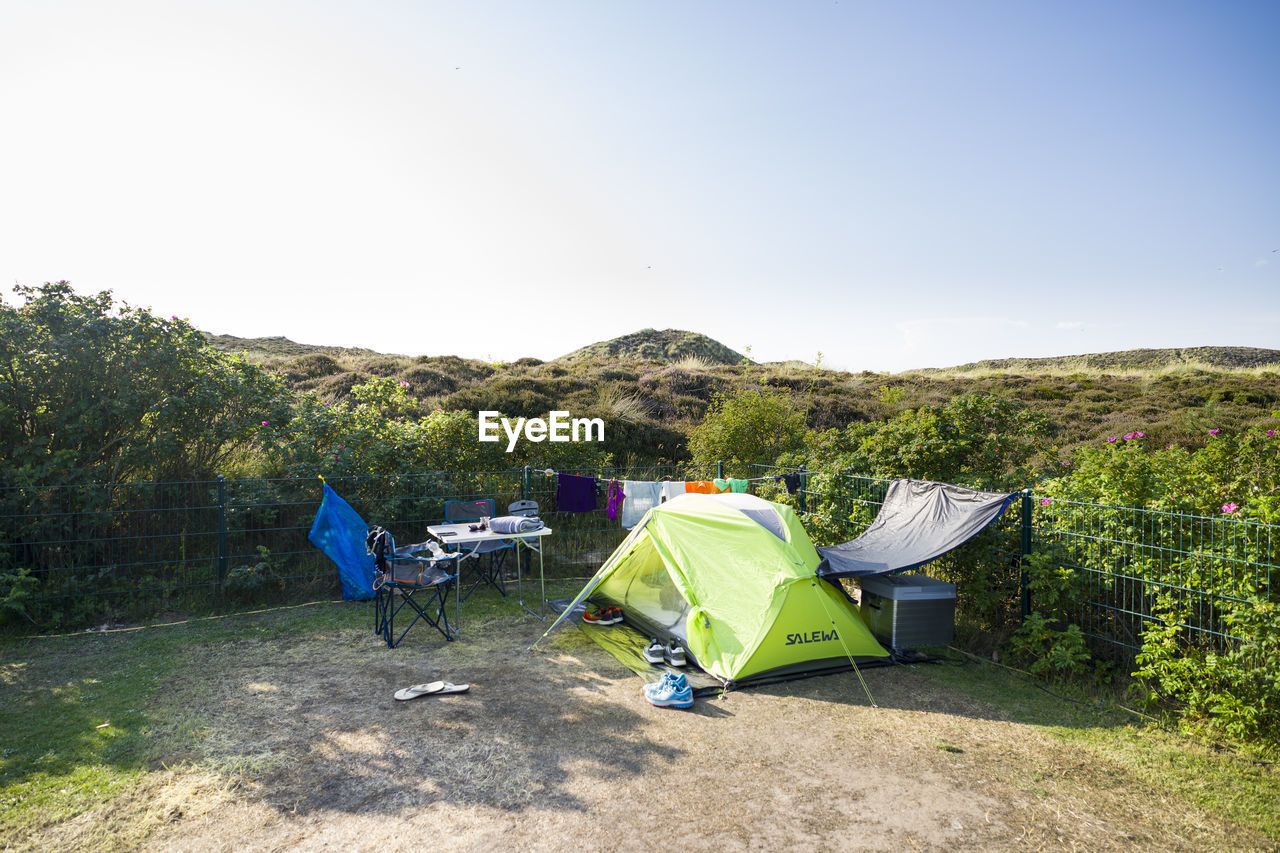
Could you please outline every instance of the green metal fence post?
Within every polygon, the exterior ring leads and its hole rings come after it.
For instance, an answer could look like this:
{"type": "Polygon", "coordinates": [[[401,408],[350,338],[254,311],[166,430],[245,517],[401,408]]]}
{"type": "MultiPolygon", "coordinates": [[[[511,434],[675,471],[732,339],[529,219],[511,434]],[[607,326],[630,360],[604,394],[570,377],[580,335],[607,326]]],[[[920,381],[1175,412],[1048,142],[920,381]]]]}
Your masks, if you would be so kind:
{"type": "Polygon", "coordinates": [[[1033,494],[1031,488],[1022,490],[1021,497],[1020,589],[1020,615],[1024,619],[1030,615],[1032,603],[1027,561],[1032,552],[1032,532],[1033,494]]]}
{"type": "Polygon", "coordinates": [[[716,467],[716,479],[724,479],[724,464],[722,460],[717,460],[716,467]]]}
{"type": "Polygon", "coordinates": [[[807,512],[807,498],[806,494],[807,486],[807,469],[802,465],[799,469],[800,481],[797,496],[797,507],[799,512],[803,514],[807,512]]]}
{"type": "Polygon", "coordinates": [[[217,543],[218,561],[217,590],[221,596],[225,579],[227,572],[227,542],[226,511],[227,499],[226,484],[224,475],[217,475],[217,543]]]}
{"type": "Polygon", "coordinates": [[[531,466],[525,465],[523,469],[523,474],[521,488],[521,500],[528,500],[531,492],[531,466]]]}

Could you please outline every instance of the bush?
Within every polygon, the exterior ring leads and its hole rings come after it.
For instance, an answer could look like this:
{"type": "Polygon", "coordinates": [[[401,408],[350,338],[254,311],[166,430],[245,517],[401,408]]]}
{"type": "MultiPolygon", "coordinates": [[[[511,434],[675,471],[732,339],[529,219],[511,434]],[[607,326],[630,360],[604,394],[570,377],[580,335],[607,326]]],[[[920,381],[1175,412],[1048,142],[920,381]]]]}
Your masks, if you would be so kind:
{"type": "Polygon", "coordinates": [[[724,460],[735,477],[748,475],[750,464],[772,464],[783,454],[798,450],[804,446],[806,431],[804,415],[788,398],[758,391],[741,393],[731,396],[716,394],[702,421],[691,432],[689,440],[690,453],[695,464],[709,467],[719,460],[724,460]]]}
{"type": "Polygon", "coordinates": [[[278,568],[278,559],[272,557],[267,546],[257,545],[258,559],[253,563],[235,566],[228,571],[223,583],[223,590],[229,599],[242,603],[252,602],[261,597],[263,593],[269,590],[281,591],[283,584],[282,575],[278,568]]]}
{"type": "Polygon", "coordinates": [[[35,591],[38,586],[38,581],[25,566],[13,571],[0,573],[0,625],[5,625],[19,617],[31,618],[26,608],[26,601],[35,591]]]}
{"type": "Polygon", "coordinates": [[[115,302],[110,292],[80,297],[66,281],[37,287],[15,287],[26,303],[19,309],[0,300],[0,458],[7,483],[116,482],[132,479],[185,479],[211,475],[231,459],[261,444],[265,423],[280,427],[288,420],[292,396],[278,378],[243,360],[211,349],[201,333],[179,318],[161,319],[144,310],[115,302]]]}
{"type": "Polygon", "coordinates": [[[1061,476],[1045,484],[1044,493],[1052,497],[1120,506],[1170,510],[1208,516],[1230,516],[1274,523],[1280,520],[1280,428],[1261,425],[1235,434],[1216,428],[1205,430],[1207,443],[1193,451],[1174,445],[1156,449],[1141,430],[1132,430],[1121,435],[1109,436],[1097,444],[1076,449],[1069,476],[1061,476]]]}
{"type": "Polygon", "coordinates": [[[1084,673],[1090,657],[1083,632],[1078,625],[1068,624],[1066,608],[1069,602],[1079,596],[1078,577],[1074,569],[1049,554],[1037,553],[1024,558],[1033,609],[1013,636],[1010,644],[1016,660],[1027,665],[1033,673],[1042,674],[1084,673]]]}
{"type": "Polygon", "coordinates": [[[404,380],[410,382],[410,390],[415,396],[422,397],[452,393],[458,388],[458,383],[454,378],[438,370],[424,366],[416,366],[403,373],[404,380]]]}
{"type": "Polygon", "coordinates": [[[320,352],[299,356],[286,362],[282,366],[287,375],[295,381],[318,378],[342,372],[342,368],[336,360],[320,352]]]}
{"type": "Polygon", "coordinates": [[[815,466],[831,471],[850,470],[875,477],[906,477],[955,483],[979,489],[989,488],[1000,489],[1021,487],[1032,479],[1032,471],[1042,464],[1050,422],[1019,404],[992,395],[964,394],[940,405],[924,406],[903,412],[885,423],[874,425],[855,424],[845,429],[810,436],[810,448],[822,461],[815,466]]]}
{"type": "Polygon", "coordinates": [[[1187,614],[1168,608],[1162,620],[1154,624],[1144,633],[1142,650],[1137,657],[1139,668],[1134,674],[1145,686],[1145,698],[1151,706],[1177,710],[1186,728],[1242,741],[1266,744],[1273,755],[1280,746],[1280,603],[1256,597],[1236,605],[1228,617],[1235,639],[1230,650],[1224,653],[1203,650],[1185,642],[1187,614]]]}

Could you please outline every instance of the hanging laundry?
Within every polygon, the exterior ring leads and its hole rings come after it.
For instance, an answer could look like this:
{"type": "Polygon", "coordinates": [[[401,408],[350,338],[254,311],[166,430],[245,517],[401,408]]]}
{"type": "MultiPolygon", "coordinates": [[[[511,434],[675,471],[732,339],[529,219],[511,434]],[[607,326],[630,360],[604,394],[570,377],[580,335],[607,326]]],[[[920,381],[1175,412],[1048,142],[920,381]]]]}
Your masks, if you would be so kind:
{"type": "Polygon", "coordinates": [[[663,481],[660,483],[661,489],[660,493],[661,495],[660,501],[664,502],[672,498],[686,493],[686,483],[683,481],[663,481]]]}
{"type": "Polygon", "coordinates": [[[607,494],[607,504],[606,511],[607,517],[611,520],[617,520],[625,499],[626,495],[623,485],[614,479],[610,479],[607,494]]]}
{"type": "Polygon", "coordinates": [[[621,519],[621,526],[628,529],[632,528],[640,522],[646,512],[661,502],[661,484],[657,482],[635,481],[622,481],[625,498],[622,506],[621,519]]]}
{"type": "Polygon", "coordinates": [[[716,487],[721,493],[726,492],[747,493],[749,485],[749,480],[743,479],[727,478],[729,479],[716,479],[713,481],[716,487]]]}
{"type": "Polygon", "coordinates": [[[567,474],[557,474],[557,484],[556,501],[557,509],[562,512],[591,512],[597,510],[596,478],[567,474]]]}
{"type": "Polygon", "coordinates": [[[690,493],[707,494],[713,494],[717,491],[712,481],[690,481],[685,484],[686,488],[686,492],[690,493]]]}

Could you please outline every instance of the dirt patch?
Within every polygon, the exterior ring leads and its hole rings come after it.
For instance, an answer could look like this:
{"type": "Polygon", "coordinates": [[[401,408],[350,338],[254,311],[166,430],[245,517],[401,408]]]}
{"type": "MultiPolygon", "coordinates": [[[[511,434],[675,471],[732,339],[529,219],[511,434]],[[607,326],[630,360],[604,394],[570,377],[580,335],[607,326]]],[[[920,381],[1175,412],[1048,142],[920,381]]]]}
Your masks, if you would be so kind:
{"type": "Polygon", "coordinates": [[[542,652],[528,652],[543,623],[513,615],[466,625],[461,640],[447,644],[431,632],[412,633],[400,648],[388,651],[367,629],[194,646],[183,674],[156,695],[173,727],[198,732],[195,750],[164,755],[134,808],[84,815],[35,844],[70,848],[114,826],[128,832],[124,846],[172,850],[369,849],[424,844],[444,849],[740,850],[1166,849],[1267,848],[1268,839],[1161,798],[1118,768],[935,682],[906,667],[871,669],[863,673],[879,707],[871,707],[852,672],[702,698],[692,711],[658,710],[642,700],[640,680],[573,629],[563,629],[542,652]],[[397,688],[440,678],[472,684],[468,694],[395,702],[397,688]]]}

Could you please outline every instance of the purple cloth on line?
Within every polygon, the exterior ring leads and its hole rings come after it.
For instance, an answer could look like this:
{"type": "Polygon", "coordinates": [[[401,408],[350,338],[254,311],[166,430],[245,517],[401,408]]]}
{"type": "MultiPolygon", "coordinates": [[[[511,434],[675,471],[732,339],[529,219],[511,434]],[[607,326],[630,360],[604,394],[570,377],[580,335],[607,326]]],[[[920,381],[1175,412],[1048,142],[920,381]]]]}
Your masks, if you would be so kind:
{"type": "Polygon", "coordinates": [[[557,509],[562,512],[591,512],[597,510],[596,483],[596,478],[565,474],[557,474],[558,482],[556,496],[557,509]]]}
{"type": "Polygon", "coordinates": [[[617,520],[625,497],[625,494],[621,483],[616,480],[610,480],[608,491],[608,500],[606,512],[609,520],[617,520]]]}

